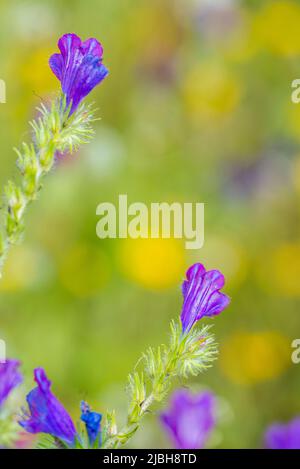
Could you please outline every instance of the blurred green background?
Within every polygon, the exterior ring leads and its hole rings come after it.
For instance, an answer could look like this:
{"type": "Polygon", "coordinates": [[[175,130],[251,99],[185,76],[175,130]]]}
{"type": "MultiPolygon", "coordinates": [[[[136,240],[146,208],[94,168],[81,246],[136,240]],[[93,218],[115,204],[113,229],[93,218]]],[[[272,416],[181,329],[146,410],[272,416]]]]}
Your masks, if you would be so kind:
{"type": "MultiPolygon", "coordinates": [[[[275,420],[286,420],[300,412],[300,366],[291,363],[291,341],[300,337],[299,299],[300,295],[300,106],[291,102],[291,81],[300,77],[300,1],[174,0],[138,0],[0,1],[0,76],[7,84],[7,104],[0,104],[1,184],[16,174],[13,147],[30,138],[28,120],[34,117],[41,98],[47,102],[58,92],[59,84],[48,67],[48,58],[56,49],[57,38],[67,32],[75,32],[83,38],[95,36],[104,46],[104,62],[111,74],[87,100],[95,102],[102,120],[97,123],[96,138],[76,155],[64,158],[46,181],[39,200],[28,210],[24,244],[12,249],[0,287],[0,336],[7,341],[8,355],[22,359],[26,380],[25,387],[19,391],[21,402],[32,385],[32,368],[43,365],[54,384],[54,390],[76,420],[79,416],[79,400],[85,398],[98,411],[116,407],[121,422],[126,408],[125,378],[145,348],[166,341],[169,320],[179,314],[182,301],[180,287],[186,268],[195,260],[223,271],[227,279],[226,292],[233,298],[230,307],[212,322],[220,349],[219,359],[209,371],[190,383],[194,390],[209,386],[220,398],[219,422],[211,443],[211,447],[261,447],[264,428],[275,420]],[[101,201],[117,202],[118,194],[128,194],[129,203],[137,201],[148,203],[159,201],[205,202],[205,247],[198,251],[187,251],[179,240],[99,240],[96,236],[96,207],[101,201]]],[[[145,419],[143,428],[132,442],[132,447],[161,447],[170,445],[159,426],[155,411],[145,419]]]]}

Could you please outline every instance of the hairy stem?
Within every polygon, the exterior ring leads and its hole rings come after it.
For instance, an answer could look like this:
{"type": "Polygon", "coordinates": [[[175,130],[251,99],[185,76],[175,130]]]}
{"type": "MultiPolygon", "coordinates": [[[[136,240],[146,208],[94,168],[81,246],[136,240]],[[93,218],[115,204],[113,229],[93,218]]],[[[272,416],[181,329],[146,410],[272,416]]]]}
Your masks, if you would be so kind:
{"type": "Polygon", "coordinates": [[[195,329],[186,334],[182,334],[181,325],[176,323],[171,323],[171,337],[169,346],[162,345],[155,350],[151,348],[143,355],[136,368],[139,366],[142,371],[134,371],[129,377],[130,405],[129,403],[127,422],[124,428],[118,432],[115,422],[109,418],[107,423],[106,434],[103,444],[103,448],[116,448],[127,443],[136,432],[141,424],[142,419],[155,402],[161,402],[167,395],[175,378],[184,378],[195,375],[208,368],[215,358],[216,352],[216,347],[213,336],[207,332],[209,328],[206,326],[199,330],[195,329]]]}
{"type": "Polygon", "coordinates": [[[49,109],[42,104],[38,110],[40,114],[38,118],[30,123],[32,130],[32,140],[29,144],[24,142],[20,149],[15,149],[18,156],[17,165],[20,175],[19,182],[9,181],[4,190],[4,200],[2,208],[2,214],[0,232],[0,278],[2,275],[3,267],[10,247],[20,241],[24,228],[24,217],[29,204],[36,199],[42,186],[42,181],[55,165],[55,155],[68,151],[72,153],[80,145],[89,141],[94,133],[90,123],[95,120],[93,111],[83,103],[70,117],[64,95],[59,98],[53,101],[49,109]]]}

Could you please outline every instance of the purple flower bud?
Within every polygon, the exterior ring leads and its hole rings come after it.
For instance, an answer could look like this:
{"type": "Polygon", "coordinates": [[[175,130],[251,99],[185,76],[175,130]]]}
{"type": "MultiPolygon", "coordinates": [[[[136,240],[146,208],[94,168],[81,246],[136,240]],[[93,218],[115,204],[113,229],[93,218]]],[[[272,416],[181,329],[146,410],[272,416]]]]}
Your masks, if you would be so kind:
{"type": "Polygon", "coordinates": [[[27,396],[27,402],[30,410],[30,414],[24,413],[23,419],[19,423],[24,429],[30,433],[47,433],[64,441],[68,444],[73,444],[76,436],[76,430],[71,418],[63,406],[51,392],[51,383],[48,379],[45,372],[41,367],[34,370],[35,380],[38,386],[31,391],[27,396]]]}
{"type": "Polygon", "coordinates": [[[182,389],[174,392],[171,401],[169,409],[160,415],[160,419],[163,425],[170,437],[174,445],[178,449],[196,449],[203,448],[211,433],[215,425],[215,398],[213,394],[209,392],[204,392],[194,395],[188,390],[182,389]]]}
{"type": "Polygon", "coordinates": [[[62,84],[62,90],[66,97],[66,103],[68,107],[71,103],[70,115],[75,111],[81,101],[107,76],[108,71],[102,63],[103,48],[96,39],[92,38],[82,42],[79,36],[73,34],[66,34],[59,39],[58,44],[61,54],[55,53],[50,57],[49,64],[52,71],[62,84]]]}
{"type": "Polygon", "coordinates": [[[9,359],[4,363],[0,363],[0,406],[2,406],[12,390],[20,384],[23,380],[22,376],[18,369],[20,365],[20,361],[9,359]]]}
{"type": "Polygon", "coordinates": [[[286,424],[277,423],[270,426],[267,430],[265,434],[265,446],[270,449],[300,449],[300,416],[295,418],[286,424]]]}
{"type": "Polygon", "coordinates": [[[182,289],[184,300],[181,315],[181,319],[183,332],[189,332],[196,321],[200,320],[204,316],[213,316],[222,312],[228,305],[230,301],[229,297],[219,291],[224,286],[225,280],[223,274],[217,270],[206,271],[205,267],[202,264],[196,263],[189,268],[186,273],[187,280],[183,281],[182,289]]]}

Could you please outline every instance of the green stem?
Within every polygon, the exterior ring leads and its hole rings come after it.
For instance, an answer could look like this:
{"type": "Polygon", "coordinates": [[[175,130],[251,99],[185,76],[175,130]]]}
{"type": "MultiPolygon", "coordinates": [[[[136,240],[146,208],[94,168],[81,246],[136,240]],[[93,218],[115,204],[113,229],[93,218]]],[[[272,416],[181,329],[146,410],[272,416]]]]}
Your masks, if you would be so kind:
{"type": "Polygon", "coordinates": [[[40,114],[37,120],[30,122],[32,130],[32,140],[30,144],[23,143],[20,150],[15,150],[18,156],[17,164],[20,174],[20,182],[16,184],[15,182],[9,181],[5,188],[4,204],[2,210],[2,226],[0,230],[0,277],[1,277],[4,264],[11,246],[19,242],[24,228],[24,217],[29,204],[36,199],[42,186],[42,181],[54,166],[56,153],[76,150],[80,144],[87,143],[93,135],[93,131],[90,125],[94,119],[92,110],[83,104],[77,109],[73,115],[69,117],[69,108],[67,108],[64,96],[60,96],[48,109],[42,104],[39,110],[40,114]]]}
{"type": "MultiPolygon", "coordinates": [[[[149,409],[156,401],[160,400],[155,397],[160,395],[162,383],[158,381],[152,383],[152,388],[148,396],[141,402],[137,402],[139,409],[138,416],[133,416],[133,412],[129,412],[126,426],[119,432],[115,434],[108,438],[104,444],[104,448],[117,448],[121,446],[126,444],[136,432],[140,426],[142,419],[149,409]]],[[[164,387],[168,385],[172,379],[172,371],[175,371],[170,368],[170,363],[167,363],[163,371],[164,371],[162,378],[164,387]]],[[[176,365],[176,361],[173,360],[174,365],[174,369],[176,365]]]]}
{"type": "Polygon", "coordinates": [[[171,340],[169,346],[161,346],[155,351],[150,348],[143,356],[143,360],[144,366],[141,372],[134,371],[129,377],[129,385],[131,398],[128,413],[127,422],[124,428],[118,432],[115,422],[110,419],[106,427],[106,436],[103,443],[103,448],[116,448],[127,443],[136,432],[140,426],[143,418],[151,406],[156,402],[161,402],[166,396],[170,390],[172,383],[175,378],[185,378],[192,375],[195,375],[209,367],[211,362],[215,359],[216,349],[213,336],[208,333],[208,327],[204,326],[200,331],[195,328],[187,334],[182,335],[181,324],[171,323],[171,340]]]}

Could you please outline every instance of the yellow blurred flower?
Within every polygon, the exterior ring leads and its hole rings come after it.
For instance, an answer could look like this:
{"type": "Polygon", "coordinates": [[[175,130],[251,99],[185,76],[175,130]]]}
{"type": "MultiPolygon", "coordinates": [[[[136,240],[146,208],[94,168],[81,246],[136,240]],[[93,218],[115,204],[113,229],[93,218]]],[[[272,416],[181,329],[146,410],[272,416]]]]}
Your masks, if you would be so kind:
{"type": "Polygon", "coordinates": [[[225,52],[225,58],[235,62],[246,62],[252,59],[257,52],[260,47],[259,41],[254,37],[253,30],[253,15],[251,11],[245,8],[240,8],[239,11],[240,18],[240,22],[232,35],[231,39],[228,43],[225,52]]]}
{"type": "Polygon", "coordinates": [[[125,275],[137,283],[147,288],[157,290],[166,288],[180,284],[184,275],[185,269],[185,257],[183,245],[179,240],[171,239],[149,239],[128,239],[123,241],[120,248],[119,255],[120,266],[125,275]]]}
{"type": "MultiPolygon", "coordinates": [[[[50,55],[54,52],[52,43],[51,47],[46,45],[37,47],[31,44],[25,43],[22,47],[22,55],[19,54],[11,58],[9,73],[10,77],[18,77],[18,81],[11,78],[14,87],[13,94],[11,98],[11,105],[9,109],[10,117],[14,124],[14,129],[28,116],[28,112],[31,108],[34,112],[36,106],[42,101],[46,100],[48,94],[58,90],[60,85],[50,69],[48,63],[50,55]]],[[[18,52],[21,46],[15,48],[18,52]]]]}
{"type": "Polygon", "coordinates": [[[285,56],[300,54],[300,30],[299,26],[300,22],[300,5],[294,1],[284,0],[279,1],[273,1],[267,2],[257,14],[253,22],[253,30],[254,38],[264,47],[270,51],[285,56]]]}
{"type": "Polygon", "coordinates": [[[300,242],[296,242],[294,243],[283,243],[274,247],[269,252],[265,252],[263,258],[260,257],[257,262],[257,267],[255,270],[257,278],[261,286],[261,288],[267,291],[272,295],[277,294],[292,297],[300,297],[300,284],[299,280],[300,276],[300,242]]]}
{"type": "Polygon", "coordinates": [[[22,245],[24,246],[14,246],[10,251],[5,265],[2,279],[0,281],[0,291],[12,292],[28,288],[40,280],[41,274],[41,264],[42,258],[38,250],[35,248],[22,245]]]}
{"type": "Polygon", "coordinates": [[[274,283],[273,288],[277,291],[288,296],[300,296],[300,243],[286,243],[277,247],[272,254],[271,265],[269,265],[269,269],[273,274],[274,283]]]}
{"type": "Polygon", "coordinates": [[[164,5],[160,0],[156,1],[154,1],[138,6],[132,10],[131,14],[128,18],[129,21],[127,35],[131,44],[134,44],[135,51],[142,56],[138,60],[150,59],[159,59],[160,57],[169,56],[180,42],[179,26],[176,18],[171,9],[164,5]],[[134,23],[134,28],[131,27],[134,23]]]}
{"type": "Polygon", "coordinates": [[[34,49],[29,53],[24,55],[26,59],[19,70],[19,74],[24,83],[25,87],[30,89],[31,91],[42,95],[58,88],[58,81],[54,76],[49,67],[48,61],[53,52],[53,44],[52,47],[44,46],[34,49]]]}
{"type": "Polygon", "coordinates": [[[220,366],[225,375],[232,381],[238,384],[249,385],[276,378],[290,365],[290,342],[287,338],[275,331],[268,331],[266,332],[250,333],[238,332],[231,336],[223,346],[220,351],[220,366]]]}
{"type": "Polygon", "coordinates": [[[234,111],[240,101],[241,89],[238,79],[227,69],[216,63],[205,63],[205,62],[196,66],[187,72],[183,86],[183,95],[187,111],[191,118],[196,121],[217,120],[234,111]]]}
{"type": "Polygon", "coordinates": [[[110,268],[108,260],[104,252],[98,249],[95,249],[82,244],[78,244],[70,248],[63,257],[60,265],[59,272],[61,281],[64,287],[77,297],[88,297],[97,294],[102,287],[107,283],[110,273],[110,268]]]}

